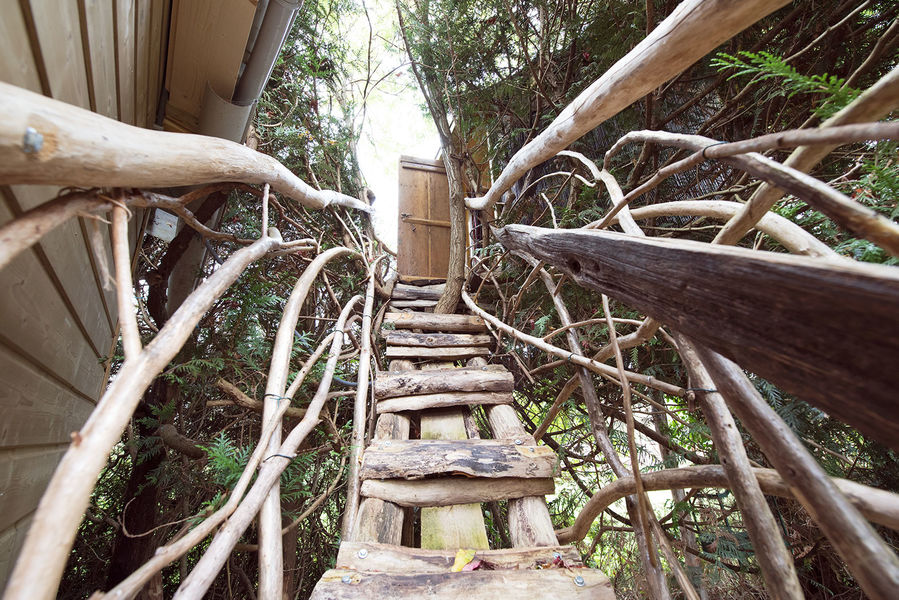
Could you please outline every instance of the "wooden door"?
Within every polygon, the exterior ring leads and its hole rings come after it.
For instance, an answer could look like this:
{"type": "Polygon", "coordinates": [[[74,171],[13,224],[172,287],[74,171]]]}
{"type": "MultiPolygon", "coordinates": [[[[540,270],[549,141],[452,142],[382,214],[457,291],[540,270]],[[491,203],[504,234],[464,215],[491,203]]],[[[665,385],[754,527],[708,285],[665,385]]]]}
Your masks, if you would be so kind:
{"type": "Polygon", "coordinates": [[[442,161],[401,156],[399,168],[398,227],[398,270],[401,277],[411,280],[420,279],[445,279],[448,270],[450,233],[449,210],[449,193],[447,177],[442,161]]]}

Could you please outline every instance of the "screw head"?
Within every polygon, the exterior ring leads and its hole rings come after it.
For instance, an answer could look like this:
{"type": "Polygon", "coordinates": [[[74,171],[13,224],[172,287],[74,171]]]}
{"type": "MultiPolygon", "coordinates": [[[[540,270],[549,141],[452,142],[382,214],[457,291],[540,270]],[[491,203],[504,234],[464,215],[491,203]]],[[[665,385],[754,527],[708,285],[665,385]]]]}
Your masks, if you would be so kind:
{"type": "Polygon", "coordinates": [[[388,441],[383,442],[383,446],[388,447],[386,446],[391,446],[391,441],[388,440],[388,441]]]}
{"type": "Polygon", "coordinates": [[[514,442],[515,445],[521,445],[523,444],[523,440],[519,439],[515,439],[514,442]]]}
{"type": "Polygon", "coordinates": [[[365,559],[368,555],[368,550],[363,548],[364,549],[360,549],[357,553],[358,558],[363,559],[365,559]]]}
{"type": "Polygon", "coordinates": [[[348,584],[351,583],[352,579],[350,575],[343,575],[341,579],[342,583],[348,584]]]}
{"type": "Polygon", "coordinates": [[[27,127],[24,134],[23,141],[23,151],[26,153],[38,153],[42,148],[44,140],[43,135],[38,132],[37,130],[32,127],[27,127]]]}
{"type": "Polygon", "coordinates": [[[585,585],[585,581],[583,577],[580,575],[578,575],[574,577],[574,584],[579,587],[583,587],[585,585]]]}

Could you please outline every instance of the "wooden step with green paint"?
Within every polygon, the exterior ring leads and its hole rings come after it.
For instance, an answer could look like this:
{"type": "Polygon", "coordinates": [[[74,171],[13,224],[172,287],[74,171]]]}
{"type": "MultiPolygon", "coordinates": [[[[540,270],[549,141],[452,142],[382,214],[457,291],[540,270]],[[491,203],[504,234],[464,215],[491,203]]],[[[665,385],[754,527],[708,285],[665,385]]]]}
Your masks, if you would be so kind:
{"type": "Polygon", "coordinates": [[[360,475],[362,479],[399,479],[414,480],[432,476],[463,474],[468,477],[491,478],[507,477],[526,478],[552,478],[557,472],[557,457],[549,447],[527,444],[522,440],[488,440],[484,439],[442,440],[432,439],[428,440],[389,440],[375,441],[365,450],[360,475]]]}

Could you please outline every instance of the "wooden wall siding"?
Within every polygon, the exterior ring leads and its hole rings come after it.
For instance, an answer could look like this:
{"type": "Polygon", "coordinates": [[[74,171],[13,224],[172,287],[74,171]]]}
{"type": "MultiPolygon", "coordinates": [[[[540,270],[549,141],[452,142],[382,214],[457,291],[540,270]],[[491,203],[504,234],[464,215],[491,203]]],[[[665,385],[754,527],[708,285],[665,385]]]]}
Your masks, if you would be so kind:
{"type": "Polygon", "coordinates": [[[230,99],[234,90],[257,4],[256,0],[174,0],[172,7],[172,19],[166,75],[166,87],[169,91],[166,113],[167,128],[196,132],[200,110],[207,81],[214,91],[223,98],[230,99]]]}
{"type": "Polygon", "coordinates": [[[400,275],[410,278],[446,278],[449,259],[449,192],[446,174],[442,162],[403,156],[400,160],[399,178],[398,269],[400,275]]]}
{"type": "MultiPolygon", "coordinates": [[[[0,590],[4,586],[39,499],[74,431],[81,427],[105,387],[105,368],[101,360],[111,352],[117,331],[114,291],[103,289],[97,261],[111,259],[108,225],[101,224],[106,256],[95,256],[87,240],[88,224],[79,218],[53,231],[0,272],[0,504],[0,590]]],[[[0,80],[134,124],[148,126],[155,116],[162,73],[170,0],[0,0],[0,80]]],[[[56,196],[59,188],[44,186],[0,186],[0,224],[56,196]]],[[[137,211],[128,229],[132,249],[137,245],[144,215],[137,211]]]]}

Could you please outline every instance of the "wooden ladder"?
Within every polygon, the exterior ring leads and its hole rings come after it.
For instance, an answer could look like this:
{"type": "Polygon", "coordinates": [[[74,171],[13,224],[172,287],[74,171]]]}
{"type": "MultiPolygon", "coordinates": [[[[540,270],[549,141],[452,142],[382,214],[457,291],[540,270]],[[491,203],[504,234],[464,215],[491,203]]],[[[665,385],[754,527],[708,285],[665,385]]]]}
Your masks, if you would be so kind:
{"type": "MultiPolygon", "coordinates": [[[[576,548],[558,545],[543,495],[554,493],[555,454],[547,447],[538,445],[520,423],[513,407],[513,376],[503,367],[486,363],[492,341],[482,318],[461,314],[440,315],[424,312],[387,312],[383,324],[391,370],[376,376],[374,391],[378,418],[372,443],[365,450],[360,468],[362,500],[350,540],[341,542],[335,568],[325,572],[312,594],[312,599],[391,598],[497,599],[501,593],[520,592],[533,597],[614,599],[611,583],[600,571],[584,568],[576,548]],[[491,503],[506,499],[511,549],[489,549],[482,503],[491,503]],[[472,408],[482,406],[494,439],[481,439],[472,408]],[[420,513],[420,547],[413,547],[415,508],[420,513]],[[419,423],[420,439],[409,439],[413,423],[419,423]],[[467,361],[465,367],[456,367],[456,362],[467,361]]],[[[397,285],[392,300],[394,307],[430,308],[440,289],[397,285]]],[[[491,512],[495,519],[500,513],[493,504],[491,512]]]]}

